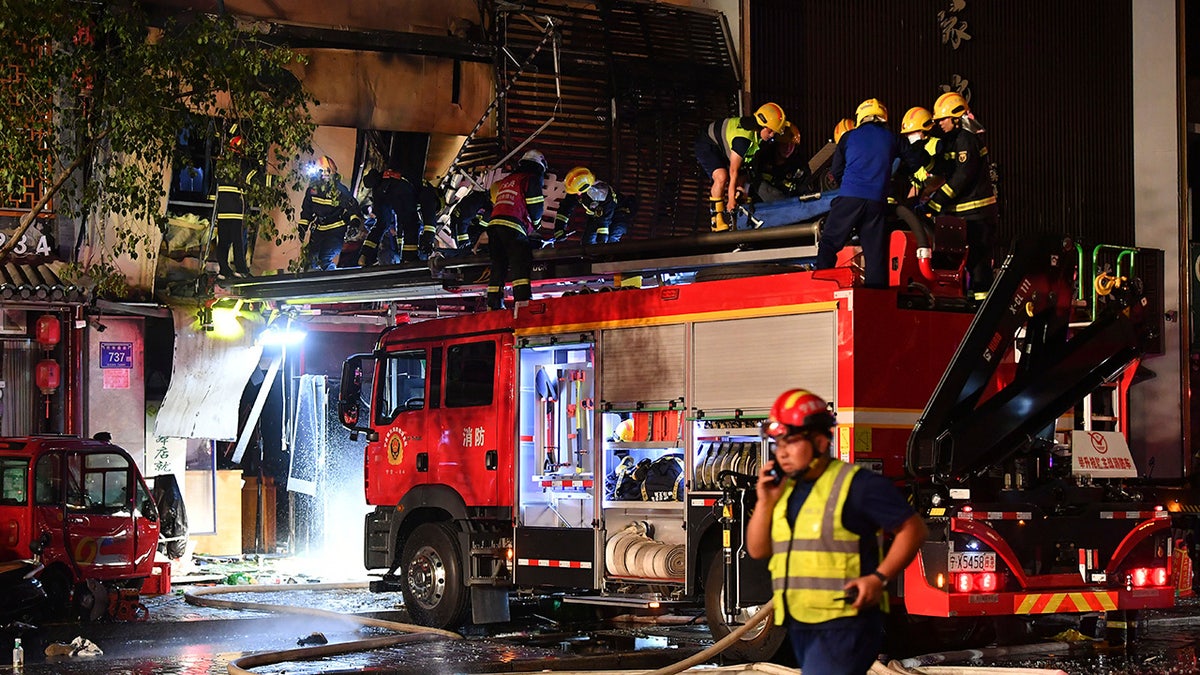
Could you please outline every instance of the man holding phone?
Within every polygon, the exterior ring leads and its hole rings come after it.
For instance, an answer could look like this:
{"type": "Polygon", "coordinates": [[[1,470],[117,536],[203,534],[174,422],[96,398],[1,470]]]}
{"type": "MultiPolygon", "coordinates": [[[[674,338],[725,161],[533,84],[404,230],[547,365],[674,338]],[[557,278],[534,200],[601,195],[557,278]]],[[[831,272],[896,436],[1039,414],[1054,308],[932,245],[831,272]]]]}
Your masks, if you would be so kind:
{"type": "Polygon", "coordinates": [[[830,457],[835,419],[824,400],[805,389],[792,389],[779,396],[763,426],[763,435],[775,441],[775,456],[760,469],[757,486],[757,504],[747,526],[746,547],[752,558],[768,558],[773,581],[776,624],[787,626],[797,661],[805,675],[864,675],[882,650],[884,622],[881,600],[886,607],[885,588],[914,558],[927,534],[926,526],[889,479],[830,457]],[[876,534],[882,529],[894,534],[891,546],[881,558],[876,534]]]}

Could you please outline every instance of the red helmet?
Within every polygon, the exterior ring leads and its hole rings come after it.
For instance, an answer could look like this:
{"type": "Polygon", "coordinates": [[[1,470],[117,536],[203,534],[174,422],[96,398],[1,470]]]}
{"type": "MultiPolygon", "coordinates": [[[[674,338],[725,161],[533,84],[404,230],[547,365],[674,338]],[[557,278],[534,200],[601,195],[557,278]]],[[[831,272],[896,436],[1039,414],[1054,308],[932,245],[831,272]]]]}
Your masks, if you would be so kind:
{"type": "Polygon", "coordinates": [[[829,410],[828,404],[821,398],[806,389],[791,389],[780,395],[772,407],[770,414],[765,424],[765,429],[768,436],[776,437],[788,435],[802,429],[808,429],[831,435],[830,430],[836,423],[834,416],[829,410]]]}

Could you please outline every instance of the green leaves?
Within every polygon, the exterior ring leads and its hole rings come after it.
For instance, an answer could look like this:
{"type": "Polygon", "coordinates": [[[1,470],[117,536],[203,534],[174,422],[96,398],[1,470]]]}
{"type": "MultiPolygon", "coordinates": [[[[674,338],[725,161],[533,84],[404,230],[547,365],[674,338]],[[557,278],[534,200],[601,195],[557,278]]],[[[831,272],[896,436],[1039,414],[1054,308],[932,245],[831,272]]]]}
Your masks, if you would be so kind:
{"type": "MultiPolygon", "coordinates": [[[[165,174],[188,160],[179,140],[180,130],[197,127],[197,120],[220,119],[211,127],[221,134],[235,121],[243,132],[245,157],[259,158],[276,180],[248,192],[249,204],[265,210],[291,210],[286,186],[301,182],[294,158],[308,149],[315,126],[307,110],[315,102],[288,69],[303,65],[299,56],[287,50],[262,44],[253,33],[243,32],[232,18],[183,14],[155,27],[137,2],[82,3],[75,0],[32,0],[9,4],[0,22],[0,195],[9,195],[33,184],[51,187],[57,212],[81,221],[90,215],[120,214],[139,222],[164,222],[165,174]],[[70,174],[59,188],[52,187],[64,172],[70,174]]],[[[115,234],[119,253],[134,251],[144,238],[127,232],[115,234]]],[[[279,237],[268,217],[259,224],[259,233],[269,242],[279,237]]]]}

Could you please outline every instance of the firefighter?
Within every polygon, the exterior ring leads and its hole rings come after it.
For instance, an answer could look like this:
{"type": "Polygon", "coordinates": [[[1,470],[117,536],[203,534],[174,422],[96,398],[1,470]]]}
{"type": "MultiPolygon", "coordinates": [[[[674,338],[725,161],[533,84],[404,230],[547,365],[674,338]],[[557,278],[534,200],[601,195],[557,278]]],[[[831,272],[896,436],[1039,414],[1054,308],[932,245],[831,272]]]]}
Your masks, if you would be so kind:
{"type": "Polygon", "coordinates": [[[630,229],[637,206],[634,199],[620,194],[607,183],[596,179],[595,175],[588,168],[580,166],[570,170],[563,181],[567,196],[560,204],[555,217],[554,238],[557,243],[568,236],[567,225],[577,211],[582,211],[586,223],[582,239],[586,245],[618,242],[630,229]]]}
{"type": "Polygon", "coordinates": [[[216,255],[219,268],[218,279],[251,276],[247,263],[246,236],[246,215],[245,191],[259,176],[259,168],[247,160],[244,151],[246,141],[234,125],[230,132],[234,134],[229,141],[229,156],[218,175],[221,179],[217,187],[215,199],[215,223],[217,236],[216,255]],[[233,253],[233,267],[230,267],[230,249],[233,253]]]}
{"type": "Polygon", "coordinates": [[[458,255],[464,255],[468,253],[475,252],[481,235],[486,227],[492,207],[492,200],[489,190],[474,190],[467,194],[454,204],[450,212],[450,225],[454,233],[456,250],[458,255]]]}
{"type": "Polygon", "coordinates": [[[945,179],[945,183],[930,195],[927,205],[932,213],[958,216],[966,221],[967,259],[966,264],[969,277],[969,290],[980,298],[990,289],[993,277],[992,248],[998,220],[998,208],[986,148],[976,134],[963,128],[963,118],[969,111],[965,99],[957,92],[948,92],[937,98],[932,115],[935,123],[941,132],[940,148],[945,161],[935,162],[935,170],[945,179]]]}
{"type": "Polygon", "coordinates": [[[417,253],[420,259],[426,259],[432,253],[438,227],[438,215],[446,205],[440,191],[426,178],[417,189],[417,198],[422,228],[418,242],[417,253]]]}
{"type": "Polygon", "coordinates": [[[750,184],[750,195],[755,201],[770,202],[812,191],[811,178],[807,160],[798,151],[800,136],[799,128],[790,122],[784,124],[784,129],[774,142],[762,148],[752,168],[752,178],[750,184]]]}
{"type": "Polygon", "coordinates": [[[397,164],[393,163],[382,175],[379,184],[373,191],[373,201],[377,222],[366,239],[359,260],[360,267],[377,264],[386,265],[417,260],[418,239],[421,228],[418,200],[418,190],[409,179],[402,174],[397,164]]]}
{"type": "Polygon", "coordinates": [[[938,154],[938,139],[930,137],[929,133],[933,126],[932,114],[924,107],[911,107],[902,118],[900,133],[903,139],[900,145],[900,163],[893,177],[893,193],[889,200],[894,209],[895,216],[906,224],[916,237],[920,248],[930,249],[932,244],[932,224],[926,216],[926,209],[913,209],[921,199],[923,190],[930,179],[935,158],[938,154]]]}
{"type": "Polygon", "coordinates": [[[872,97],[858,105],[855,127],[840,138],[832,160],[831,171],[840,184],[838,196],[833,199],[818,242],[816,269],[827,269],[835,266],[837,255],[854,233],[858,234],[864,260],[864,286],[884,289],[888,283],[887,260],[888,233],[885,224],[886,200],[891,192],[892,164],[899,154],[899,140],[886,126],[888,115],[885,105],[872,97]]]}
{"type": "Polygon", "coordinates": [[[710,212],[713,231],[723,231],[731,229],[733,222],[729,212],[736,205],[739,191],[743,190],[746,179],[744,174],[760,149],[762,143],[770,141],[782,132],[787,121],[784,111],[778,104],[768,102],[759,107],[752,116],[727,118],[713,122],[702,131],[695,143],[695,152],[699,164],[712,181],[710,192],[710,212]]]}
{"type": "Polygon", "coordinates": [[[520,302],[531,299],[530,277],[532,266],[532,246],[539,245],[541,240],[539,234],[545,199],[543,192],[544,176],[548,166],[545,156],[539,150],[529,150],[523,155],[514,172],[493,184],[493,205],[486,229],[491,263],[489,283],[487,290],[487,304],[490,310],[504,307],[504,285],[511,274],[514,302],[520,302]]]}
{"type": "Polygon", "coordinates": [[[321,156],[311,168],[312,179],[303,201],[298,226],[299,236],[302,242],[311,227],[312,235],[308,243],[308,270],[335,270],[335,259],[342,248],[348,224],[353,221],[362,221],[358,204],[345,185],[341,183],[336,164],[329,156],[321,156]]]}
{"type": "Polygon", "coordinates": [[[890,480],[870,470],[831,457],[832,430],[836,422],[825,401],[805,389],[790,389],[777,398],[761,431],[775,443],[773,459],[760,468],[756,490],[758,500],[746,528],[746,549],[753,558],[768,559],[774,587],[775,623],[787,627],[797,662],[805,675],[863,675],[871,667],[883,645],[885,590],[889,581],[898,577],[915,557],[927,534],[926,526],[890,480]],[[877,536],[881,528],[895,535],[890,547],[881,559],[877,536]]]}
{"type": "Polygon", "coordinates": [[[835,125],[833,133],[833,141],[835,145],[839,143],[843,135],[856,127],[855,120],[850,118],[844,118],[835,125]]]}

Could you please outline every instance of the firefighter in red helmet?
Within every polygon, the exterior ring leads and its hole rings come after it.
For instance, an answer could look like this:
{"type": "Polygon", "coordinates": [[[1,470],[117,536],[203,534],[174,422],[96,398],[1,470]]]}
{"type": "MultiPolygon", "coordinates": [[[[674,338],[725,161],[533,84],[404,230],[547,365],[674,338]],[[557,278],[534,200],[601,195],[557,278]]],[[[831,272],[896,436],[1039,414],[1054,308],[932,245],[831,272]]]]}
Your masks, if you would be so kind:
{"type": "Polygon", "coordinates": [[[773,458],[760,469],[757,486],[758,500],[747,527],[746,546],[752,558],[768,558],[773,581],[776,624],[787,626],[797,661],[805,675],[862,675],[870,669],[883,645],[885,588],[914,558],[927,534],[925,525],[891,481],[872,471],[830,457],[835,419],[824,399],[804,389],[792,389],[778,397],[761,431],[775,446],[773,458]],[[882,528],[894,535],[886,553],[881,555],[875,534],[882,528]]]}

